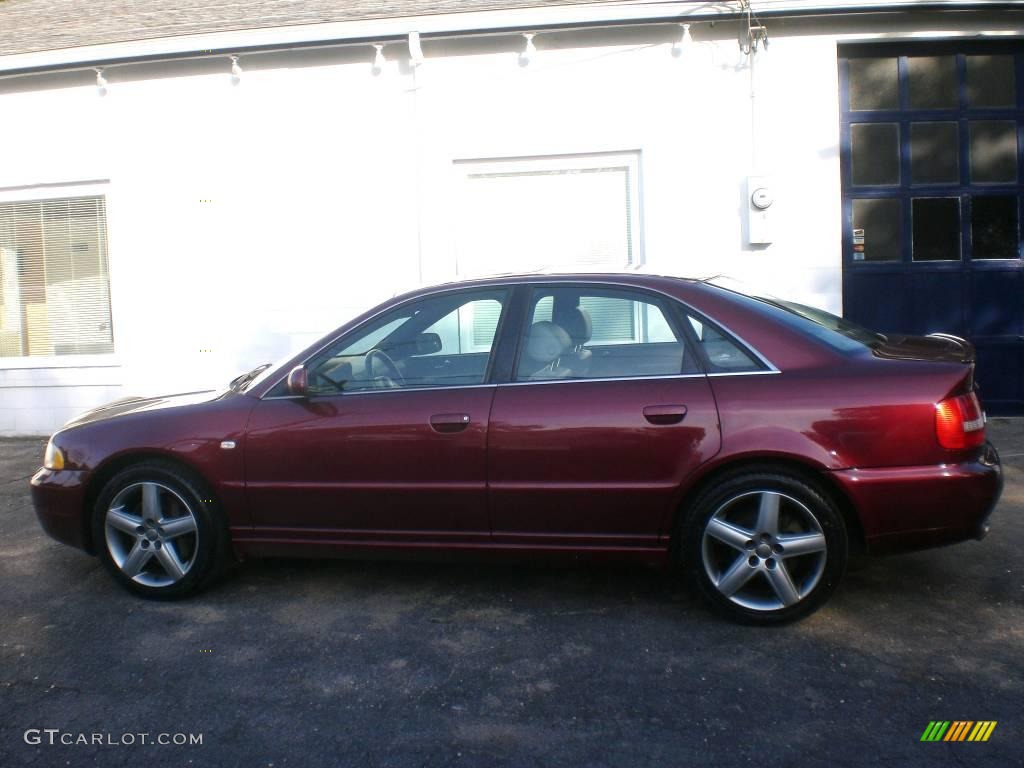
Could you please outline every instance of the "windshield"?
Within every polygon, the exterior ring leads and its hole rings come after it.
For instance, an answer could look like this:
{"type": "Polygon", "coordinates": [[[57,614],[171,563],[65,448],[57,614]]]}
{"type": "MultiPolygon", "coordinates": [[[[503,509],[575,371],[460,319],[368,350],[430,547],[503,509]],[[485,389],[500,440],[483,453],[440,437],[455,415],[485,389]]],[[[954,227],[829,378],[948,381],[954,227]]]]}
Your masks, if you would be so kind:
{"type": "Polygon", "coordinates": [[[886,343],[886,337],[823,310],[794,302],[735,289],[721,285],[716,281],[703,281],[711,287],[731,294],[733,300],[744,305],[765,319],[776,321],[795,331],[824,343],[838,351],[848,353],[872,349],[886,343]]]}

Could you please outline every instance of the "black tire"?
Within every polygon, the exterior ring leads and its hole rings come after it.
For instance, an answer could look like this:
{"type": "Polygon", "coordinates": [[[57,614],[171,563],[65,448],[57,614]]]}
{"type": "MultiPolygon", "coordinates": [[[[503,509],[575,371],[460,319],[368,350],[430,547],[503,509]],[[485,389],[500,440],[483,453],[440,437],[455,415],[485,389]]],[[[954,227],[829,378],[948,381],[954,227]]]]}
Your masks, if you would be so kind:
{"type": "Polygon", "coordinates": [[[179,599],[194,593],[210,585],[220,577],[229,560],[228,533],[226,521],[206,485],[196,474],[172,463],[156,460],[149,460],[127,467],[109,480],[100,493],[92,513],[92,533],[98,556],[116,581],[130,592],[150,599],[179,599]],[[161,527],[157,522],[143,519],[144,496],[149,491],[158,502],[149,508],[159,510],[164,521],[177,523],[187,532],[172,535],[170,526],[161,527]],[[115,556],[132,569],[128,559],[135,552],[136,545],[148,551],[148,558],[134,578],[125,573],[115,556]],[[177,564],[186,566],[182,575],[174,576],[157,555],[168,556],[168,552],[177,558],[177,564]],[[108,512],[115,501],[124,514],[108,527],[108,512]],[[134,521],[136,516],[146,529],[129,530],[124,521],[134,521]]]}
{"type": "Polygon", "coordinates": [[[843,516],[831,499],[808,478],[780,469],[768,466],[747,468],[723,475],[693,499],[679,522],[679,552],[686,575],[700,593],[715,609],[736,622],[761,625],[781,624],[806,617],[824,604],[840,583],[848,562],[848,538],[843,516]],[[773,504],[776,523],[773,537],[770,525],[760,526],[762,520],[771,521],[773,504]],[[741,586],[725,595],[738,582],[741,586]]]}

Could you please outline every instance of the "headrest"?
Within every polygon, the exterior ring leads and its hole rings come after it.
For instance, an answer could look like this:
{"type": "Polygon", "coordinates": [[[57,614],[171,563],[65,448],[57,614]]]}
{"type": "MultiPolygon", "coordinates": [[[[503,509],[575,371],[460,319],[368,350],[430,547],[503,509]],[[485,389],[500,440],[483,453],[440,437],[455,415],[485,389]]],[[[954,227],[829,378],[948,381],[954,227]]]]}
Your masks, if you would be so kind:
{"type": "Polygon", "coordinates": [[[553,320],[567,332],[574,346],[584,345],[589,342],[592,336],[592,321],[588,311],[580,307],[569,307],[558,312],[553,320]]]}
{"type": "Polygon", "coordinates": [[[534,361],[543,365],[549,364],[557,359],[571,347],[572,342],[565,330],[549,321],[540,321],[533,324],[529,330],[526,342],[526,355],[534,361]]]}

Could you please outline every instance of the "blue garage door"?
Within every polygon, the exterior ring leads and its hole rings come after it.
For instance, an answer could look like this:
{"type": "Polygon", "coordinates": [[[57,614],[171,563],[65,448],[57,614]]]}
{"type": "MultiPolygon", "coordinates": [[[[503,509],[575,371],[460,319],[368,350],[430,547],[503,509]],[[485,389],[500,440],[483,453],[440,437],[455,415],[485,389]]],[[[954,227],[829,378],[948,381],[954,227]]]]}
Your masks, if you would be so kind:
{"type": "Polygon", "coordinates": [[[848,318],[883,332],[924,334],[943,331],[971,339],[978,351],[977,378],[986,407],[992,413],[1024,413],[1024,273],[1021,256],[1021,224],[1024,207],[1024,44],[1017,41],[994,43],[859,45],[840,48],[842,147],[844,312],[848,318]]]}

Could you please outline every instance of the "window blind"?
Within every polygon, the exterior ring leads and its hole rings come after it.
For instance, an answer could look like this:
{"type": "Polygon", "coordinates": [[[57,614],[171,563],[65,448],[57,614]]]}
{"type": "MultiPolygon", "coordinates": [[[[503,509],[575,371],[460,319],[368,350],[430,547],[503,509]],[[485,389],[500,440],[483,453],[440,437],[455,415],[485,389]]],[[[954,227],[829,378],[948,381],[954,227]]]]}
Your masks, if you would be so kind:
{"type": "Polygon", "coordinates": [[[492,300],[474,302],[472,307],[473,311],[472,326],[472,342],[474,349],[489,350],[495,336],[502,308],[501,302],[492,300]]]}
{"type": "Polygon", "coordinates": [[[10,357],[113,353],[110,306],[105,199],[100,196],[0,203],[0,357],[10,357]]]}
{"type": "Polygon", "coordinates": [[[461,276],[570,268],[586,271],[617,270],[634,263],[632,179],[632,167],[624,166],[479,173],[467,174],[466,209],[459,219],[458,271],[461,276]]]}

